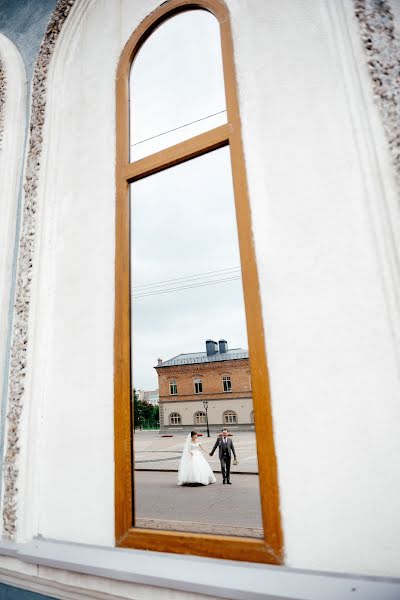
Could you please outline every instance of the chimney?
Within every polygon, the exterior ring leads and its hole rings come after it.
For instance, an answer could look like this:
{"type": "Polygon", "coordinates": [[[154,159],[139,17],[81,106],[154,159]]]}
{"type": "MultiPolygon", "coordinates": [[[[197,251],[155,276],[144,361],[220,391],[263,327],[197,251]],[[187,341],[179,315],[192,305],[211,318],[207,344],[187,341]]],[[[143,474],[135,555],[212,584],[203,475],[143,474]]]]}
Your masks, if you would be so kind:
{"type": "Polygon", "coordinates": [[[207,356],[211,356],[216,354],[218,351],[218,346],[216,342],[212,340],[208,339],[210,340],[206,340],[206,350],[207,356]]]}
{"type": "Polygon", "coordinates": [[[222,339],[220,340],[219,341],[219,352],[222,353],[226,353],[228,350],[228,345],[226,340],[222,339]]]}
{"type": "Polygon", "coordinates": [[[163,363],[163,362],[161,358],[158,358],[157,361],[157,366],[161,366],[163,363]]]}

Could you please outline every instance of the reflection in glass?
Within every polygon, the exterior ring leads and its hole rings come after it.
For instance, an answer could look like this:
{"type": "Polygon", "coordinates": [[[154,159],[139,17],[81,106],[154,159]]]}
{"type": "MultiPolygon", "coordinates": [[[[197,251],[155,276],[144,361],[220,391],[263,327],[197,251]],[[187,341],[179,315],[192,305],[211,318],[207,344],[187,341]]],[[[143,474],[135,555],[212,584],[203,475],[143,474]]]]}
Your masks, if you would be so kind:
{"type": "Polygon", "coordinates": [[[132,372],[134,391],[135,525],[141,527],[262,537],[262,531],[250,371],[229,149],[225,147],[131,184],[131,287],[132,309],[132,372]],[[193,442],[190,433],[193,429],[199,435],[193,442]],[[228,435],[217,437],[224,427],[228,435]],[[233,465],[236,456],[240,464],[233,465]]]}
{"type": "Polygon", "coordinates": [[[132,65],[130,77],[130,128],[131,162],[226,122],[225,98],[219,28],[218,22],[212,14],[204,10],[190,10],[172,17],[159,26],[138,52],[132,65]]]}

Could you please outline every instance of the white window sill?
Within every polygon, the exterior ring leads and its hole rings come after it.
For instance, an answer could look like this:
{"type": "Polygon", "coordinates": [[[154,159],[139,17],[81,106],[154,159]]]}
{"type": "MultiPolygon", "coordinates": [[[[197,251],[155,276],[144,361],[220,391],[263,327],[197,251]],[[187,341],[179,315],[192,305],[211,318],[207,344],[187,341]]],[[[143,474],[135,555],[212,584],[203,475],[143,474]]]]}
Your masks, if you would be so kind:
{"type": "Polygon", "coordinates": [[[247,600],[322,600],[353,600],[357,598],[364,600],[397,600],[400,596],[400,579],[340,575],[265,565],[145,551],[93,546],[41,539],[35,539],[25,544],[0,543],[0,555],[11,556],[26,563],[127,582],[208,595],[220,598],[247,600]]]}

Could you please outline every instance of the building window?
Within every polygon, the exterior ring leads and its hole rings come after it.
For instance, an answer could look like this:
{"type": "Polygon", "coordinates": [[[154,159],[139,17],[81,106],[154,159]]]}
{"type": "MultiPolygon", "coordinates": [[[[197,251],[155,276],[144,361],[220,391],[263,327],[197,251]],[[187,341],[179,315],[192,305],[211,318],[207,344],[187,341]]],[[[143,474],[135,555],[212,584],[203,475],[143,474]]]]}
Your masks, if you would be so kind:
{"type": "Polygon", "coordinates": [[[173,412],[175,413],[171,413],[169,418],[170,422],[170,425],[180,425],[181,423],[181,416],[179,413],[173,412]]]}
{"type": "Polygon", "coordinates": [[[234,411],[230,410],[223,412],[223,423],[226,424],[237,424],[238,420],[237,419],[237,415],[234,411]]]}
{"type": "MultiPolygon", "coordinates": [[[[130,453],[132,432],[129,422],[132,347],[142,347],[137,338],[133,341],[129,325],[132,303],[139,304],[159,295],[197,287],[184,282],[207,282],[197,270],[198,260],[192,260],[192,270],[176,271],[169,287],[164,279],[173,275],[168,270],[153,283],[139,277],[140,243],[146,231],[146,238],[154,238],[153,220],[156,213],[165,230],[171,235],[163,217],[168,210],[172,216],[179,210],[179,228],[186,234],[185,224],[192,221],[196,224],[191,231],[198,231],[212,239],[210,227],[202,228],[193,210],[199,203],[196,198],[218,196],[219,215],[224,223],[228,216],[220,201],[232,194],[220,194],[221,184],[233,186],[241,260],[246,267],[243,287],[246,305],[251,307],[251,317],[247,325],[250,354],[257,357],[254,404],[271,415],[263,335],[263,324],[258,292],[258,282],[244,159],[230,24],[229,12],[222,0],[169,0],[150,13],[133,33],[124,47],[116,75],[116,194],[115,325],[114,341],[115,355],[115,501],[116,513],[115,530],[117,545],[152,550],[160,550],[160,532],[131,527],[135,522],[134,492],[141,481],[136,479],[134,451],[130,453]],[[217,37],[214,51],[206,35],[204,54],[197,50],[200,46],[197,42],[190,44],[198,53],[192,60],[185,48],[176,55],[186,60],[163,60],[175,44],[164,44],[161,34],[180,20],[210,18],[217,37]],[[197,76],[197,65],[201,66],[200,74],[210,70],[203,59],[211,55],[211,69],[221,63],[223,77],[197,76]],[[143,59],[151,44],[160,49],[160,60],[151,52],[152,62],[143,59]],[[184,83],[185,93],[173,84],[174,68],[176,76],[184,83]],[[215,80],[220,91],[211,94],[215,80]],[[189,215],[182,223],[182,213],[189,215]],[[172,68],[166,72],[167,61],[172,68]],[[162,98],[163,110],[158,110],[162,98]],[[213,13],[218,21],[212,23],[213,13]]],[[[217,558],[282,563],[283,557],[278,493],[265,493],[278,488],[274,451],[260,453],[260,486],[263,511],[270,516],[263,541],[226,539],[187,533],[184,537],[176,532],[162,532],[169,552],[202,554],[217,558]]],[[[272,430],[268,425],[268,419],[263,419],[257,426],[257,435],[273,450],[272,430]]],[[[188,248],[200,257],[203,250],[202,244],[194,243],[190,240],[179,250],[186,261],[188,248]]],[[[177,412],[164,419],[177,429],[182,428],[182,418],[177,412]]],[[[228,409],[223,418],[223,424],[237,423],[236,414],[228,409]]],[[[176,382],[166,379],[165,394],[170,384],[170,395],[178,395],[176,382]]],[[[156,260],[168,267],[170,255],[156,252],[156,260]]],[[[185,39],[195,41],[196,23],[191,32],[185,24],[185,39]]],[[[151,274],[151,269],[145,269],[144,274],[151,274]]],[[[221,282],[230,279],[221,275],[221,282]]]]}
{"type": "Polygon", "coordinates": [[[194,390],[195,394],[200,394],[203,392],[202,385],[202,380],[200,379],[195,379],[194,382],[194,390]]]}
{"type": "Polygon", "coordinates": [[[232,391],[232,387],[231,380],[230,376],[223,376],[223,386],[224,392],[230,392],[232,391]]]}
{"type": "Polygon", "coordinates": [[[199,411],[195,413],[194,418],[194,424],[198,425],[205,424],[206,422],[206,415],[203,411],[199,411]]]}

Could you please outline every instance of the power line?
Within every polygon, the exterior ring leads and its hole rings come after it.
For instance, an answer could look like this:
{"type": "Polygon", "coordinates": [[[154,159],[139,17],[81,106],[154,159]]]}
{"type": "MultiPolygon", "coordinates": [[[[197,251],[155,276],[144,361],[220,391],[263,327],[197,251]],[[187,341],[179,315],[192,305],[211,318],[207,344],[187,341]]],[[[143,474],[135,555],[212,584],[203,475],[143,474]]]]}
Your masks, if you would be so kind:
{"type": "Polygon", "coordinates": [[[231,281],[236,281],[241,279],[241,276],[234,276],[236,277],[226,278],[209,282],[203,282],[195,283],[191,285],[183,286],[172,288],[146,292],[141,294],[132,295],[132,299],[135,299],[147,296],[158,295],[173,292],[180,291],[186,289],[190,289],[223,283],[231,281]]]}
{"type": "Polygon", "coordinates": [[[205,116],[177,127],[155,135],[145,139],[141,140],[140,141],[130,145],[132,146],[130,147],[134,147],[138,145],[151,140],[167,134],[174,131],[184,128],[188,126],[207,119],[218,115],[223,113],[227,111],[225,109],[215,113],[205,116]]]}
{"type": "Polygon", "coordinates": [[[134,299],[147,296],[156,295],[173,292],[180,291],[186,289],[191,289],[199,287],[207,286],[232,281],[240,280],[242,276],[235,276],[237,277],[227,278],[209,282],[203,282],[185,286],[181,286],[173,288],[164,289],[153,291],[147,292],[142,294],[132,295],[133,300],[134,299]]]}
{"type": "Polygon", "coordinates": [[[184,281],[192,279],[199,279],[207,276],[211,277],[219,275],[223,273],[227,275],[232,274],[229,272],[240,270],[240,266],[235,266],[237,267],[233,267],[222,269],[188,275],[177,278],[174,278],[151,283],[145,284],[141,284],[132,288],[135,291],[143,288],[156,287],[162,287],[166,285],[175,283],[184,280],[184,281]]]}

